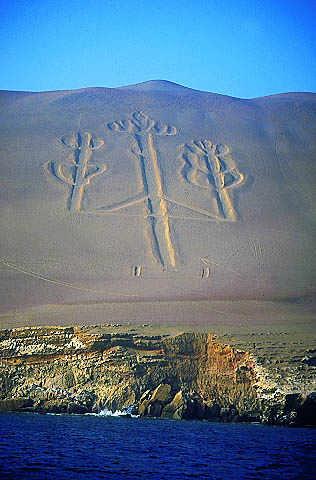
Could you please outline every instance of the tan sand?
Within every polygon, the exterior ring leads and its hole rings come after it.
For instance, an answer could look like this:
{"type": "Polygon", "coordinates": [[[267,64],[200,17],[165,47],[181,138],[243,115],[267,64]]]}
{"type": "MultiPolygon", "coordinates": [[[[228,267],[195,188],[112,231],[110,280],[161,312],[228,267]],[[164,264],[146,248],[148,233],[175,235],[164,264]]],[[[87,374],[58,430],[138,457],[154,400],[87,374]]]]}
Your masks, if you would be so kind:
{"type": "Polygon", "coordinates": [[[315,224],[316,94],[292,93],[249,100],[243,100],[189,89],[167,82],[155,81],[119,89],[91,88],[81,90],[37,93],[23,92],[1,92],[0,97],[0,159],[1,163],[0,218],[1,243],[0,260],[2,326],[12,325],[68,323],[133,323],[215,325],[265,324],[273,321],[293,324],[313,315],[312,305],[293,302],[315,294],[315,224]]]}

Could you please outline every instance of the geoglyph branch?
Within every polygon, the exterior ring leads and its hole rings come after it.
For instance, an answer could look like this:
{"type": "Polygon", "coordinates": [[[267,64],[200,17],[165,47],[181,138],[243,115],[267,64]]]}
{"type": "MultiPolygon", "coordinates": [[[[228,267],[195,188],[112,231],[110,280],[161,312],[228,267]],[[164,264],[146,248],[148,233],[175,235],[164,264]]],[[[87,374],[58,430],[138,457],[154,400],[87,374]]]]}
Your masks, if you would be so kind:
{"type": "Polygon", "coordinates": [[[78,132],[62,138],[62,143],[72,150],[71,161],[66,163],[55,161],[51,163],[50,168],[55,177],[65,184],[72,186],[72,189],[69,202],[69,209],[74,212],[79,212],[81,209],[81,205],[85,187],[88,185],[93,178],[105,172],[107,168],[105,164],[90,163],[94,151],[105,145],[103,140],[93,136],[90,132],[78,132]]]}
{"type": "Polygon", "coordinates": [[[208,140],[196,140],[181,146],[181,157],[183,164],[181,171],[182,176],[187,182],[207,190],[212,191],[216,198],[219,214],[224,219],[233,221],[237,219],[237,215],[231,198],[229,192],[229,188],[237,186],[244,182],[244,175],[240,173],[234,164],[228,146],[219,144],[215,144],[208,140]]]}

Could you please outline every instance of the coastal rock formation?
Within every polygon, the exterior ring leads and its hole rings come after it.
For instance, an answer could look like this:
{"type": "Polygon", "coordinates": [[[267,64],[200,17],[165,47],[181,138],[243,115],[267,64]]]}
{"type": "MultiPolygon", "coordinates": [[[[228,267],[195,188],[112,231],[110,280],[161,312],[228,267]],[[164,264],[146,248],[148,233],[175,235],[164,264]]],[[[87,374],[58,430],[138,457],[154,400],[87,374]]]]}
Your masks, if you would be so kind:
{"type": "Polygon", "coordinates": [[[202,419],[228,421],[258,421],[275,424],[315,424],[316,400],[311,384],[304,387],[304,392],[291,392],[277,384],[275,375],[269,368],[261,366],[253,354],[223,343],[213,333],[183,333],[175,336],[163,335],[143,335],[131,332],[109,331],[101,326],[88,327],[35,327],[0,330],[0,382],[1,388],[0,409],[5,410],[68,413],[78,413],[99,412],[104,409],[125,411],[143,416],[183,419],[202,419]]]}

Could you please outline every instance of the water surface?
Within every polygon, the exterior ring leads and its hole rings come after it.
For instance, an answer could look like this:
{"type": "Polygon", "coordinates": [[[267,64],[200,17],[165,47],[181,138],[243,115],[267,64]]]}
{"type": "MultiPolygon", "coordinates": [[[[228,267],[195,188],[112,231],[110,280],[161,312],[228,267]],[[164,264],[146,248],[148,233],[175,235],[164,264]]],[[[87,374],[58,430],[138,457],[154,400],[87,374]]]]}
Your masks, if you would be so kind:
{"type": "Polygon", "coordinates": [[[100,417],[95,416],[18,414],[0,414],[0,480],[137,480],[141,479],[160,480],[208,479],[215,480],[242,479],[315,480],[315,452],[316,430],[307,428],[292,428],[242,424],[222,424],[218,423],[100,417]]]}

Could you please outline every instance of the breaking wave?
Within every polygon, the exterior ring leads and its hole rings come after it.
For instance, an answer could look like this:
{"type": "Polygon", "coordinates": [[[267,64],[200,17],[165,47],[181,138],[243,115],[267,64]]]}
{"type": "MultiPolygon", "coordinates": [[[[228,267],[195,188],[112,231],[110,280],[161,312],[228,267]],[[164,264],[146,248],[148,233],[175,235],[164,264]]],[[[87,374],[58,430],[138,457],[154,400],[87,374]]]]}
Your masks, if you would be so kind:
{"type": "Polygon", "coordinates": [[[124,417],[137,418],[140,416],[132,413],[133,409],[133,407],[129,407],[125,409],[121,410],[117,410],[113,411],[109,409],[105,407],[97,413],[89,413],[85,415],[90,415],[104,417],[124,417]]]}

